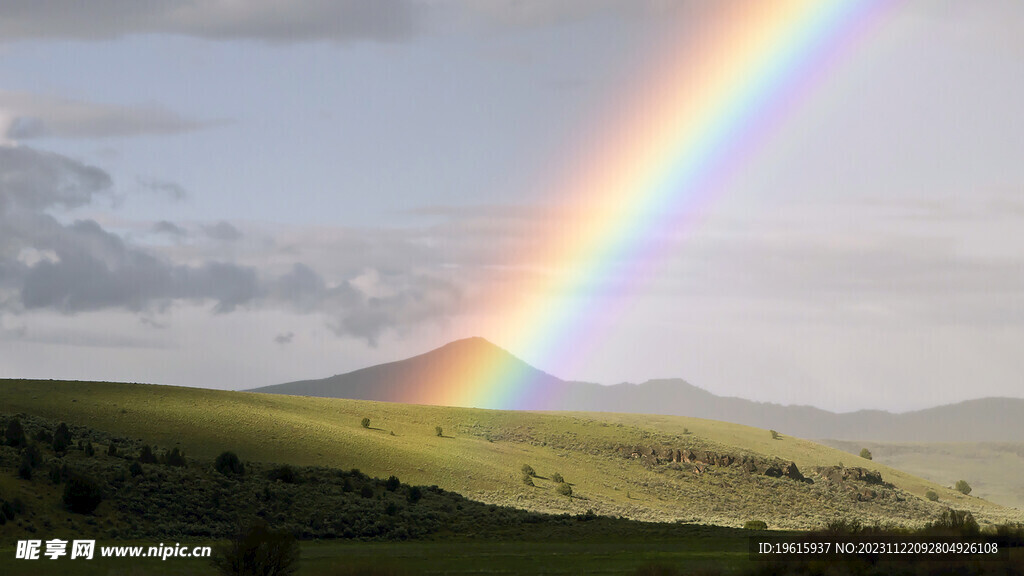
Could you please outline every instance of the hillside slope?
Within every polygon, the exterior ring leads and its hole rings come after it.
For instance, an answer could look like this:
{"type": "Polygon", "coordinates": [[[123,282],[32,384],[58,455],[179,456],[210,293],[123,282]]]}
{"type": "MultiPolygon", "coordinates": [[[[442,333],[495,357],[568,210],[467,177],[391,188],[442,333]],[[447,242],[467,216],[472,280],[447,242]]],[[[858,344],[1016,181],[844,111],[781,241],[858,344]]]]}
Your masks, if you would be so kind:
{"type": "MultiPolygon", "coordinates": [[[[456,341],[416,357],[317,380],[307,380],[258,388],[250,391],[280,394],[386,401],[419,404],[438,404],[438,398],[428,392],[439,387],[438,380],[455,387],[480,384],[469,380],[479,375],[473,368],[488,365],[488,373],[516,374],[523,389],[542,389],[547,393],[517,399],[517,408],[532,410],[567,410],[675,415],[729,421],[761,428],[773,428],[803,438],[898,442],[1014,442],[1024,438],[1024,398],[985,398],[911,412],[896,414],[878,410],[867,410],[839,414],[809,406],[787,406],[731,397],[720,397],[680,379],[658,379],[639,384],[626,383],[609,386],[578,382],[568,382],[531,367],[508,352],[481,338],[470,338],[456,341]]],[[[483,401],[476,407],[503,408],[500,404],[483,401]]]]}
{"type": "Polygon", "coordinates": [[[394,475],[411,484],[437,485],[480,501],[540,511],[581,513],[590,508],[601,514],[649,520],[701,522],[735,526],[755,517],[777,527],[812,527],[839,516],[911,524],[931,519],[947,506],[973,510],[982,521],[1022,520],[1020,513],[939,486],[873,462],[855,459],[840,451],[789,436],[775,441],[767,431],[728,423],[691,418],[618,414],[517,412],[271,395],[135,384],[0,380],[0,412],[34,414],[158,444],[165,449],[177,446],[194,458],[212,458],[224,450],[234,450],[245,460],[359,469],[378,478],[394,475]],[[815,467],[839,466],[843,463],[877,471],[892,487],[831,480],[814,472],[815,467]],[[737,465],[743,457],[769,463],[794,462],[813,483],[746,472],[737,465]],[[665,458],[666,451],[713,451],[715,463],[702,465],[665,458]],[[573,487],[573,498],[558,495],[552,478],[557,471],[573,487]],[[533,487],[523,484],[521,467],[528,463],[538,474],[533,487]],[[929,488],[941,496],[937,504],[920,498],[929,488]],[[737,461],[726,465],[724,455],[737,461]]]}

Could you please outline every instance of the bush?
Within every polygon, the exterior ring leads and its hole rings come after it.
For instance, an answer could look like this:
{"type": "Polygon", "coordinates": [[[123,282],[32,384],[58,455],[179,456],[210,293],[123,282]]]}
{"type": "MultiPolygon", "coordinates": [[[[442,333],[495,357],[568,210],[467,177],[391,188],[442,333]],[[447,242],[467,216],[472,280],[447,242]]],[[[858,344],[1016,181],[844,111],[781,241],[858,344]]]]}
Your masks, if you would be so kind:
{"type": "Polygon", "coordinates": [[[373,488],[368,484],[366,484],[361,487],[360,493],[361,497],[366,498],[371,498],[374,496],[374,492],[373,488]]]}
{"type": "Polygon", "coordinates": [[[435,428],[436,436],[441,437],[443,437],[443,430],[441,426],[436,426],[435,428]]]}
{"type": "Polygon", "coordinates": [[[870,451],[866,448],[863,448],[860,452],[860,457],[869,460],[873,460],[872,455],[870,451]]]}
{"type": "Polygon", "coordinates": [[[525,476],[533,477],[537,476],[535,470],[528,464],[523,464],[521,470],[525,476]]]}
{"type": "Polygon", "coordinates": [[[563,477],[560,473],[556,472],[551,475],[551,480],[557,483],[561,483],[565,482],[563,477]]]}
{"type": "Polygon", "coordinates": [[[290,484],[294,484],[298,482],[298,475],[292,466],[285,464],[272,469],[268,474],[268,479],[273,482],[279,480],[284,483],[290,484]]]}
{"type": "Polygon", "coordinates": [[[86,456],[91,457],[95,456],[95,449],[91,442],[92,441],[86,441],[83,447],[83,450],[86,456]]]}
{"type": "Polygon", "coordinates": [[[772,439],[775,440],[779,440],[781,439],[781,435],[775,430],[769,430],[772,439]]]}
{"type": "Polygon", "coordinates": [[[244,466],[235,452],[228,451],[224,451],[215,459],[214,466],[215,470],[224,475],[244,475],[244,466]]]}
{"type": "Polygon", "coordinates": [[[943,512],[939,519],[930,525],[933,529],[948,530],[954,531],[959,535],[963,537],[969,537],[978,535],[980,531],[980,527],[970,511],[954,510],[950,509],[943,512]]]}
{"type": "Polygon", "coordinates": [[[370,424],[370,419],[366,417],[363,417],[361,421],[361,426],[364,428],[369,428],[370,424]]]}
{"type": "Polygon", "coordinates": [[[149,445],[145,445],[140,449],[140,454],[138,458],[138,462],[143,463],[149,464],[156,463],[157,459],[152,449],[149,445]]]}
{"type": "Polygon", "coordinates": [[[409,503],[415,503],[419,501],[423,496],[422,489],[417,486],[411,486],[408,492],[407,499],[409,503]]]}
{"type": "Polygon", "coordinates": [[[522,481],[524,485],[529,486],[534,486],[533,478],[531,475],[524,473],[522,476],[522,481]]]}
{"type": "Polygon", "coordinates": [[[53,436],[53,443],[52,445],[54,452],[61,453],[66,451],[71,444],[72,436],[66,423],[61,422],[58,426],[53,436]]]}
{"type": "Polygon", "coordinates": [[[143,469],[138,461],[133,461],[129,467],[129,471],[132,476],[135,477],[143,474],[143,469]]]}
{"type": "Polygon", "coordinates": [[[963,479],[957,481],[955,485],[955,489],[965,495],[969,495],[972,490],[971,486],[963,479]]]}
{"type": "Polygon", "coordinates": [[[386,480],[385,486],[387,490],[393,492],[399,488],[401,484],[399,479],[396,476],[392,475],[386,480]]]}
{"type": "Polygon", "coordinates": [[[116,457],[119,455],[118,452],[116,445],[112,442],[108,445],[107,454],[109,456],[116,457]]]}
{"type": "Polygon", "coordinates": [[[744,529],[751,530],[767,530],[767,525],[765,521],[759,520],[749,520],[744,525],[744,529]]]}
{"type": "Polygon", "coordinates": [[[22,424],[18,418],[14,418],[9,422],[5,432],[5,443],[9,446],[20,448],[27,445],[27,441],[22,424]]]}
{"type": "Polygon", "coordinates": [[[932,490],[928,490],[925,494],[925,497],[929,500],[934,502],[939,500],[939,496],[936,492],[932,490]]]}
{"type": "Polygon", "coordinates": [[[299,558],[299,546],[295,537],[288,532],[271,530],[262,520],[252,524],[239,530],[235,537],[225,546],[217,550],[217,554],[212,559],[213,566],[222,574],[226,576],[230,575],[261,576],[266,575],[285,576],[295,573],[299,558]]]}
{"type": "Polygon", "coordinates": [[[571,497],[573,492],[571,486],[566,483],[559,483],[556,488],[556,492],[561,495],[571,497]]]}
{"type": "Polygon", "coordinates": [[[102,500],[102,493],[98,484],[90,478],[76,473],[68,479],[63,495],[63,502],[66,508],[75,513],[82,514],[90,514],[96,509],[102,500]]]}
{"type": "Polygon", "coordinates": [[[182,467],[186,466],[186,461],[183,453],[176,447],[163,456],[163,463],[168,466],[178,467],[182,467]]]}

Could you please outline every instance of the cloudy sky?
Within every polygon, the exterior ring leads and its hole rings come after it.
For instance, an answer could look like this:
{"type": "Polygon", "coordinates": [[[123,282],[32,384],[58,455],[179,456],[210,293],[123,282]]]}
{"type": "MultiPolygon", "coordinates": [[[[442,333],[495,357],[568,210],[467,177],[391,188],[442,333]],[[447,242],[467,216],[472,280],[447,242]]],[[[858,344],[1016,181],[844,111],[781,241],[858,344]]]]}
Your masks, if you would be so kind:
{"type": "MultiPolygon", "coordinates": [[[[477,333],[477,318],[509,312],[489,309],[486,295],[524,271],[503,261],[566,208],[555,184],[627,95],[668,37],[697,33],[701,8],[670,0],[410,0],[96,1],[7,0],[0,5],[0,377],[118,380],[235,389],[327,376],[421,353],[457,338],[482,335],[506,347],[499,334],[477,333]]],[[[719,394],[845,410],[864,408],[906,410],[975,397],[1024,395],[1024,79],[1024,4],[1011,0],[959,3],[902,1],[805,94],[799,105],[665,250],[652,276],[637,284],[571,364],[553,363],[551,354],[526,360],[562,378],[607,383],[677,376],[719,394]]]]}

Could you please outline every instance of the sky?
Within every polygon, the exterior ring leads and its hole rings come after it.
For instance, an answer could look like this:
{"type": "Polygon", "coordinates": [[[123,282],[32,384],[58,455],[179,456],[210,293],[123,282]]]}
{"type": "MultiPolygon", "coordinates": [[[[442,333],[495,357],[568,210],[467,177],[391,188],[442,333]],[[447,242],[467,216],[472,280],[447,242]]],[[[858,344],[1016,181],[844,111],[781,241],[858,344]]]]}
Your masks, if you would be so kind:
{"type": "MultiPolygon", "coordinates": [[[[903,411],[986,396],[1024,397],[1024,106],[1024,4],[1011,0],[970,2],[897,1],[824,71],[723,184],[661,236],[644,239],[659,255],[639,278],[626,266],[618,273],[630,289],[585,303],[586,343],[563,337],[542,353],[506,338],[496,326],[516,320],[515,298],[489,298],[513,285],[527,291],[557,262],[525,261],[536,241],[572,224],[587,210],[586,195],[566,193],[567,174],[587,169],[590,149],[617,144],[608,128],[650,84],[651,68],[669,48],[707,31],[709,3],[665,0],[304,0],[100,2],[9,0],[0,4],[0,377],[105,380],[240,389],[337,374],[426,352],[454,339],[480,335],[560,378],[609,384],[678,377],[717,394],[842,411],[870,408],[903,411]]],[[[576,295],[536,293],[530,296],[559,303],[576,295]]]]}

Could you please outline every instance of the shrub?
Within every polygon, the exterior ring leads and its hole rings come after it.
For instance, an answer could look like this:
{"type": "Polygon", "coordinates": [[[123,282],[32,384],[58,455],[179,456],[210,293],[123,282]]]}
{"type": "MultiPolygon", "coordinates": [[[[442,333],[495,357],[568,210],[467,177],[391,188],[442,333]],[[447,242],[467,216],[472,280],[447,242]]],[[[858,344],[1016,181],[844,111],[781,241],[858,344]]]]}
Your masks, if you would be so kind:
{"type": "Polygon", "coordinates": [[[268,474],[268,479],[273,482],[279,480],[284,483],[290,484],[294,484],[298,482],[298,476],[295,470],[289,465],[285,464],[272,469],[268,474]]]}
{"type": "Polygon", "coordinates": [[[563,477],[560,473],[556,472],[551,475],[551,480],[557,483],[561,483],[565,482],[563,477]]]}
{"type": "Polygon", "coordinates": [[[417,486],[412,486],[409,490],[407,497],[408,503],[415,503],[419,501],[422,497],[423,493],[421,488],[417,486]]]}
{"type": "Polygon", "coordinates": [[[102,500],[102,493],[98,484],[90,478],[76,473],[68,479],[63,495],[63,502],[66,508],[75,513],[82,514],[90,514],[96,509],[102,500]]]}
{"type": "Polygon", "coordinates": [[[435,428],[436,436],[441,437],[443,437],[443,430],[441,426],[436,426],[435,428]]]}
{"type": "Polygon", "coordinates": [[[54,451],[58,453],[65,452],[71,444],[72,438],[70,431],[66,423],[61,422],[54,433],[52,446],[54,451]]]}
{"type": "Polygon", "coordinates": [[[225,475],[240,475],[244,474],[244,466],[236,454],[230,451],[224,451],[215,459],[214,466],[215,470],[225,475]]]}
{"type": "Polygon", "coordinates": [[[371,498],[374,496],[374,492],[373,487],[368,484],[366,484],[361,487],[360,493],[361,497],[366,498],[371,498]]]}
{"type": "Polygon", "coordinates": [[[112,442],[108,445],[107,454],[109,456],[116,457],[119,455],[118,452],[116,445],[112,442]]]}
{"type": "Polygon", "coordinates": [[[965,495],[969,495],[972,490],[971,486],[963,479],[957,481],[955,485],[955,489],[965,495]]]}
{"type": "Polygon", "coordinates": [[[151,464],[157,462],[157,459],[152,449],[149,445],[145,445],[140,449],[140,454],[138,458],[138,462],[143,463],[151,464]]]}
{"type": "Polygon", "coordinates": [[[936,492],[932,490],[928,490],[925,494],[925,497],[929,500],[934,502],[939,500],[939,496],[936,492]]]}
{"type": "Polygon", "coordinates": [[[930,524],[931,527],[942,530],[951,530],[956,532],[962,537],[976,536],[980,531],[980,527],[970,511],[965,511],[949,509],[943,512],[939,519],[935,522],[930,524]]]}
{"type": "Polygon", "coordinates": [[[556,492],[561,495],[571,497],[573,492],[571,486],[566,483],[559,483],[556,488],[556,492]]]}
{"type": "Polygon", "coordinates": [[[364,428],[369,428],[370,424],[370,420],[368,417],[364,417],[361,421],[361,426],[364,428]]]}
{"type": "Polygon", "coordinates": [[[135,477],[143,474],[143,469],[138,461],[133,461],[129,467],[129,471],[132,476],[135,477]]]}
{"type": "Polygon", "coordinates": [[[531,475],[524,473],[522,476],[522,481],[524,485],[529,486],[534,486],[533,478],[531,475]]]}
{"type": "Polygon", "coordinates": [[[168,466],[181,467],[186,466],[186,461],[183,453],[176,447],[163,456],[163,463],[168,466]]]}
{"type": "Polygon", "coordinates": [[[779,440],[781,439],[781,435],[775,430],[769,430],[772,439],[775,440],[779,440]]]}
{"type": "Polygon", "coordinates": [[[872,455],[870,451],[866,448],[863,448],[860,452],[860,457],[868,460],[872,460],[872,455]]]}
{"type": "Polygon", "coordinates": [[[88,457],[93,457],[95,454],[95,449],[91,442],[92,441],[86,441],[83,447],[83,450],[88,457]]]}
{"type": "Polygon", "coordinates": [[[392,475],[386,480],[385,486],[387,490],[393,492],[399,488],[401,484],[399,479],[396,476],[392,475]]]}
{"type": "Polygon", "coordinates": [[[9,446],[20,448],[26,446],[27,441],[22,424],[18,418],[14,418],[9,422],[5,432],[5,443],[9,446]]]}
{"type": "Polygon", "coordinates": [[[523,464],[521,469],[522,473],[526,476],[532,477],[536,476],[535,470],[528,464],[523,464]]]}
{"type": "Polygon", "coordinates": [[[213,566],[223,575],[264,575],[287,576],[295,572],[299,558],[299,545],[294,536],[286,531],[275,531],[270,529],[265,522],[259,520],[241,530],[223,547],[217,550],[217,554],[212,559],[213,566]]]}
{"type": "Polygon", "coordinates": [[[767,530],[767,525],[765,521],[759,520],[749,520],[744,525],[744,529],[751,530],[767,530]]]}

